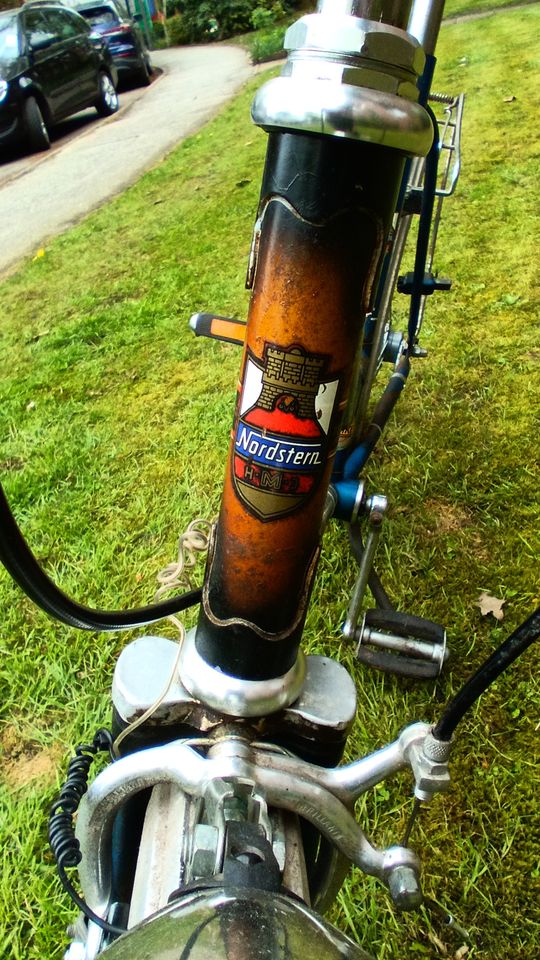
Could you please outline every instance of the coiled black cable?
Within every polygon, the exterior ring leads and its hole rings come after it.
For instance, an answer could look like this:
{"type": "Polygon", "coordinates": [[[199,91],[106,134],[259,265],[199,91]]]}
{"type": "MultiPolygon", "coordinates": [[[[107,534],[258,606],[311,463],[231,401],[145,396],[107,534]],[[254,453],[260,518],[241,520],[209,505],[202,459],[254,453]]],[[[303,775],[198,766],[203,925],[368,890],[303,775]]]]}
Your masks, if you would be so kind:
{"type": "Polygon", "coordinates": [[[449,742],[452,738],[454,731],[466,712],[487,688],[534,642],[540,638],[540,606],[532,615],[525,621],[503,642],[466,683],[445,708],[440,719],[433,729],[433,735],[437,740],[449,742]]]}
{"type": "Polygon", "coordinates": [[[58,588],[43,570],[27,544],[14,518],[4,493],[0,484],[0,560],[12,577],[29,597],[43,610],[68,626],[91,631],[112,631],[132,629],[158,621],[200,602],[201,590],[197,589],[152,605],[125,611],[104,611],[91,609],[71,599],[58,588]]]}
{"type": "Polygon", "coordinates": [[[91,744],[78,746],[68,766],[67,778],[61,789],[58,799],[52,804],[49,817],[48,833],[49,843],[55,859],[60,880],[69,895],[86,917],[106,932],[117,936],[126,932],[125,928],[117,927],[98,916],[75,890],[65,871],[66,868],[77,866],[82,858],[79,841],[75,834],[73,819],[83,795],[87,792],[89,771],[97,753],[103,751],[108,752],[114,761],[112,733],[105,729],[99,729],[91,744]]]}

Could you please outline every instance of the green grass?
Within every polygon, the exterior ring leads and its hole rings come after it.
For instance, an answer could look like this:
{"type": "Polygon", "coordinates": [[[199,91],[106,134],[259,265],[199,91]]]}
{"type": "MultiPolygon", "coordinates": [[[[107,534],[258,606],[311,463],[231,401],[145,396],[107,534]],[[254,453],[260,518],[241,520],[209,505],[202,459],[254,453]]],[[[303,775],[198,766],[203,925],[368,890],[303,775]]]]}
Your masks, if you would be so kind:
{"type": "MultiPolygon", "coordinates": [[[[525,0],[446,0],[444,13],[446,18],[481,12],[485,13],[494,12],[503,7],[509,7],[521,4],[525,0]]],[[[536,2],[536,0],[529,0],[529,2],[536,2]]]]}
{"type": "MultiPolygon", "coordinates": [[[[239,43],[248,49],[253,63],[260,63],[273,60],[285,55],[283,44],[285,33],[289,25],[301,15],[315,11],[316,4],[304,4],[305,10],[296,10],[287,20],[259,30],[233,38],[232,42],[239,43]]],[[[445,7],[445,18],[451,18],[476,13],[486,13],[495,12],[502,7],[509,7],[521,4],[525,0],[447,0],[445,7]]],[[[527,0],[532,3],[537,0],[527,0]]]]}
{"type": "MultiPolygon", "coordinates": [[[[194,339],[186,327],[190,313],[206,308],[243,317],[247,303],[243,283],[266,138],[248,122],[253,85],[216,119],[122,196],[49,245],[0,288],[0,347],[3,375],[0,391],[0,471],[9,499],[34,550],[63,589],[90,605],[112,608],[151,601],[155,572],[174,556],[176,536],[195,515],[213,516],[217,511],[239,359],[236,348],[194,339]]],[[[407,721],[434,718],[449,695],[502,637],[539,602],[537,363],[540,357],[536,258],[538,154],[535,139],[539,92],[533,80],[540,56],[538,8],[444,28],[437,88],[468,91],[463,174],[455,200],[448,201],[436,266],[455,280],[452,293],[432,298],[424,339],[431,357],[415,366],[408,393],[368,474],[368,489],[388,493],[392,510],[378,564],[391,593],[402,607],[448,625],[454,658],[444,680],[423,687],[368,672],[356,665],[339,632],[354,574],[342,529],[327,534],[305,640],[310,649],[341,657],[359,682],[359,712],[349,755],[367,752],[392,738],[407,721]],[[506,599],[504,624],[481,618],[475,603],[481,589],[506,599]]],[[[0,573],[0,686],[4,782],[1,795],[0,955],[22,960],[56,960],[63,955],[65,927],[74,914],[56,883],[46,843],[46,813],[72,746],[87,740],[108,717],[108,692],[115,658],[130,636],[82,634],[49,621],[0,573]]],[[[539,940],[539,853],[535,762],[537,758],[538,654],[532,650],[476,708],[455,746],[452,792],[424,811],[415,841],[423,851],[426,890],[452,909],[473,936],[470,958],[536,960],[539,940]]],[[[380,887],[355,873],[339,899],[335,919],[382,959],[443,956],[434,938],[440,937],[452,957],[461,942],[423,915],[396,916],[380,887]]],[[[361,806],[363,823],[378,842],[400,840],[410,805],[407,778],[374,789],[361,806]]]]}

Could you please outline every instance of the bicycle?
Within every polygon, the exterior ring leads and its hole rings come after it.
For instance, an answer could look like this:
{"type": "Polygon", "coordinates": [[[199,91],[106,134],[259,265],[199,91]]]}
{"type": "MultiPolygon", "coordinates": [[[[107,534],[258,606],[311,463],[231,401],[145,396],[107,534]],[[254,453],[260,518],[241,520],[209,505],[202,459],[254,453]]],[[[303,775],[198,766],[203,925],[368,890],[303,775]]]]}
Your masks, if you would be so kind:
{"type": "MultiPolygon", "coordinates": [[[[402,152],[429,149],[434,124],[406,96],[408,121],[415,120],[415,137],[402,144],[395,126],[383,165],[379,147],[348,139],[329,110],[324,122],[336,124],[329,139],[280,131],[311,120],[291,115],[290,85],[277,83],[257,101],[258,120],[267,127],[277,112],[278,132],[272,132],[251,264],[254,290],[233,447],[221,517],[211,546],[199,626],[178,648],[172,642],[152,637],[125,648],[114,676],[114,737],[102,731],[74,762],[51,821],[51,839],[66,888],[76,896],[64,870],[80,857],[71,827],[72,814],[86,788],[92,756],[99,750],[111,751],[115,761],[93,782],[80,809],[77,830],[82,849],[79,871],[85,899],[78,901],[87,922],[79,923],[69,954],[89,958],[108,949],[110,957],[156,955],[175,946],[237,956],[248,938],[250,955],[263,956],[269,941],[258,936],[260,926],[271,926],[272,957],[303,951],[359,957],[365,954],[318,919],[305,902],[322,912],[342,879],[344,856],[384,882],[402,910],[420,904],[419,863],[407,844],[381,851],[372,846],[349,814],[353,801],[382,778],[408,765],[413,769],[416,800],[425,801],[448,784],[447,762],[453,730],[465,710],[492,678],[538,636],[538,611],[453,703],[433,730],[424,723],[409,726],[392,745],[365,759],[339,767],[354,709],[354,688],[345,669],[327,658],[302,659],[299,643],[318,553],[319,531],[332,513],[354,520],[366,508],[371,526],[347,632],[357,636],[357,614],[385,504],[380,499],[364,499],[361,485],[344,471],[346,484],[335,478],[329,498],[329,457],[333,455],[351,360],[350,340],[359,339],[357,302],[368,277],[378,273],[401,181],[402,152]],[[334,269],[312,268],[312,276],[331,277],[332,289],[319,290],[318,310],[328,313],[328,324],[298,325],[312,304],[313,285],[299,284],[300,268],[322,252],[334,269]],[[294,166],[306,169],[308,182],[320,168],[340,171],[325,194],[326,175],[298,197],[276,193],[276,179],[298,190],[294,166]],[[264,327],[281,283],[285,301],[294,279],[295,327],[290,333],[291,311],[282,318],[286,331],[264,327]],[[286,561],[268,582],[269,556],[280,549],[286,561]],[[341,337],[331,325],[336,301],[345,305],[341,337]],[[140,833],[139,856],[135,869],[124,856],[140,833]],[[363,241],[363,270],[360,276],[351,238],[363,241]],[[144,789],[153,789],[144,816],[134,799],[144,789]],[[280,254],[288,255],[292,236],[295,246],[284,275],[280,254]],[[371,206],[358,212],[357,195],[368,195],[371,206]],[[157,696],[149,695],[147,676],[152,668],[157,696]],[[181,816],[187,828],[180,834],[171,829],[181,816]],[[167,834],[168,857],[156,856],[167,834]],[[273,531],[289,533],[286,548],[273,531]],[[126,923],[138,929],[122,938],[126,923]],[[323,694],[329,686],[334,693],[330,704],[323,694]],[[264,202],[267,183],[275,192],[264,202]]],[[[68,622],[114,629],[171,612],[200,599],[198,590],[136,615],[94,615],[66,602],[37,571],[12,525],[4,560],[34,598],[68,622]]],[[[391,338],[384,317],[367,362],[371,378],[390,342],[402,381],[409,359],[391,338]]],[[[396,646],[391,630],[372,620],[363,626],[388,649],[396,646]]],[[[428,637],[416,637],[415,660],[429,662],[420,649],[421,642],[445,649],[443,639],[424,623],[428,637]]],[[[379,24],[374,37],[398,38],[403,54],[418,56],[415,44],[379,24]]],[[[386,102],[389,115],[397,104],[362,87],[362,109],[386,102]]],[[[206,323],[232,339],[230,320],[197,317],[196,330],[206,323]]],[[[297,56],[295,64],[311,69],[315,55],[297,56]]],[[[414,352],[416,329],[408,336],[408,353],[414,352]]],[[[197,527],[194,539],[202,545],[206,532],[197,527]]],[[[366,83],[369,71],[364,62],[357,68],[366,83]]],[[[345,439],[359,429],[357,414],[345,439]]],[[[294,69],[282,79],[294,84],[294,69]]]]}

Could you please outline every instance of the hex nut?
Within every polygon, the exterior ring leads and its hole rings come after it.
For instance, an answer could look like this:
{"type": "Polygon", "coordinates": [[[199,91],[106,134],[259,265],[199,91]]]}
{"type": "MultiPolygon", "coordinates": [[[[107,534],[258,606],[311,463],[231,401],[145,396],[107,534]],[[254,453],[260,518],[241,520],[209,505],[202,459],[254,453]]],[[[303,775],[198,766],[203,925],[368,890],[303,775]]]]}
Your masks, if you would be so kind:
{"type": "Polygon", "coordinates": [[[214,875],[218,840],[219,840],[219,832],[217,828],[211,825],[199,824],[195,827],[194,836],[194,851],[191,863],[191,873],[192,877],[208,877],[214,875]]]}
{"type": "Polygon", "coordinates": [[[417,908],[423,902],[423,895],[418,878],[414,870],[410,866],[401,865],[393,868],[389,874],[388,881],[388,887],[393,902],[398,909],[405,911],[417,908]]]}
{"type": "Polygon", "coordinates": [[[424,53],[418,41],[404,31],[388,25],[351,16],[327,17],[321,14],[310,14],[301,18],[287,30],[284,43],[285,48],[290,51],[314,49],[344,56],[358,56],[414,72],[417,76],[422,73],[425,60],[424,53]]]}

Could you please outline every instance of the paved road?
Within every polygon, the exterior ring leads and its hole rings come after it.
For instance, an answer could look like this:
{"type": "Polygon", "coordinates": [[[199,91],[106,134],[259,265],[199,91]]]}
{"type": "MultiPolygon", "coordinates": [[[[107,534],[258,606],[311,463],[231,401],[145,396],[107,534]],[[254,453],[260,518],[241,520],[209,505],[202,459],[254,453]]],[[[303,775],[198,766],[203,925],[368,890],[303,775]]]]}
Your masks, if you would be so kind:
{"type": "Polygon", "coordinates": [[[163,72],[148,88],[135,90],[121,96],[121,111],[107,120],[98,120],[93,109],[65,123],[51,151],[32,157],[15,156],[0,164],[0,275],[10,272],[23,257],[33,254],[48,239],[76,223],[87,213],[124,189],[161,158],[177,143],[200,127],[253,73],[246,52],[237,47],[215,45],[154,51],[153,60],[163,72]]]}

